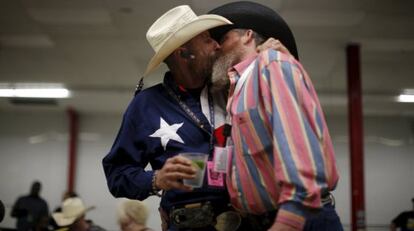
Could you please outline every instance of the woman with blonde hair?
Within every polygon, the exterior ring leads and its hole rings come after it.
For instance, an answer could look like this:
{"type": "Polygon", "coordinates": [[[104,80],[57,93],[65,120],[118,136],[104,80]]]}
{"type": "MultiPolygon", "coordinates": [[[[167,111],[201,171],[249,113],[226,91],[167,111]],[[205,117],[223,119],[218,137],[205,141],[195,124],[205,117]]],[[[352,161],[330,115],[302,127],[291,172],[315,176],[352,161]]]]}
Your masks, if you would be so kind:
{"type": "Polygon", "coordinates": [[[137,200],[124,200],[120,205],[118,211],[118,223],[120,226],[122,231],[152,231],[152,229],[146,227],[146,223],[149,215],[148,207],[142,202],[137,200]]]}

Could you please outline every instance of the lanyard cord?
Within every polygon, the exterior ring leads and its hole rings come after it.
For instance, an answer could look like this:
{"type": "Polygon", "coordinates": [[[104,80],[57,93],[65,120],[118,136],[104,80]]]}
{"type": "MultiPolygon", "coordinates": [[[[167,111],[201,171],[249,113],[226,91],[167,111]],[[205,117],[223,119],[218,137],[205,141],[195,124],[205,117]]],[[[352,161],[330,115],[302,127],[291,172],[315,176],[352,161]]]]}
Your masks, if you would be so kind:
{"type": "Polygon", "coordinates": [[[214,106],[212,97],[209,91],[208,92],[208,97],[209,111],[211,123],[211,130],[209,131],[207,130],[201,121],[195,114],[188,106],[188,105],[183,102],[179,97],[170,87],[165,84],[163,84],[164,87],[167,91],[169,95],[175,99],[186,114],[188,116],[198,125],[198,127],[209,134],[210,134],[210,144],[209,142],[210,153],[214,148],[214,129],[215,124],[214,111],[214,106]]]}

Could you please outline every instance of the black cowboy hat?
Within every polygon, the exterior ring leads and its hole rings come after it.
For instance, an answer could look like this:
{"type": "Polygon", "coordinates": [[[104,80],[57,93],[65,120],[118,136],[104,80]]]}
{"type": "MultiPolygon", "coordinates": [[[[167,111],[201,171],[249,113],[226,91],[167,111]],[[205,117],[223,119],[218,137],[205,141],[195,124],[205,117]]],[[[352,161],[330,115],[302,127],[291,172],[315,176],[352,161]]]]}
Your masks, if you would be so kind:
{"type": "Polygon", "coordinates": [[[212,10],[207,14],[214,14],[222,16],[230,20],[233,24],[210,29],[210,34],[216,41],[220,41],[221,39],[229,30],[237,28],[247,29],[251,29],[263,36],[266,39],[272,37],[279,40],[289,51],[296,59],[299,59],[295,40],[292,32],[287,24],[280,15],[270,8],[257,3],[245,1],[239,1],[226,4],[212,10]]]}

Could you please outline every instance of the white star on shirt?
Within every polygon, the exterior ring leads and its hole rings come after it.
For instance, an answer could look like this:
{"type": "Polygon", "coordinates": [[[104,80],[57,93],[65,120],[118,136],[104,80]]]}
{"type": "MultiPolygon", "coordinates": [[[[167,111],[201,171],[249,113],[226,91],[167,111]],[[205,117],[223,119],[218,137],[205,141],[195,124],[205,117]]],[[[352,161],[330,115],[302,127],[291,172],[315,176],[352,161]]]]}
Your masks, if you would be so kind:
{"type": "Polygon", "coordinates": [[[178,124],[169,125],[164,119],[160,117],[160,128],[150,135],[150,137],[158,137],[161,139],[161,143],[164,148],[164,150],[166,150],[166,146],[169,141],[170,140],[174,140],[176,141],[184,144],[184,142],[181,137],[177,134],[177,130],[183,125],[183,122],[178,124]]]}

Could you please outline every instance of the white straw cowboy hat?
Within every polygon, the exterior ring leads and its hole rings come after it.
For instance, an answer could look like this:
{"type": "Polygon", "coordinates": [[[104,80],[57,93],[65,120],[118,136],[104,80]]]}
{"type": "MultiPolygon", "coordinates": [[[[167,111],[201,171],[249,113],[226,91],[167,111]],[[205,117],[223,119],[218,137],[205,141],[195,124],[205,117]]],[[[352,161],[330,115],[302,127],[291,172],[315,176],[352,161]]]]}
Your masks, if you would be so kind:
{"type": "Polygon", "coordinates": [[[193,12],[189,6],[185,5],[181,5],[170,10],[164,14],[154,22],[147,32],[146,37],[156,54],[151,58],[144,75],[145,76],[157,68],[162,61],[167,57],[176,49],[200,33],[215,27],[224,25],[233,24],[228,20],[221,16],[210,14],[198,16],[193,12]]]}
{"type": "Polygon", "coordinates": [[[64,201],[62,205],[62,211],[60,212],[53,213],[52,216],[56,223],[60,226],[67,226],[72,224],[79,218],[88,211],[95,208],[93,207],[95,206],[85,207],[81,199],[77,197],[72,197],[74,198],[69,198],[64,201]]]}

